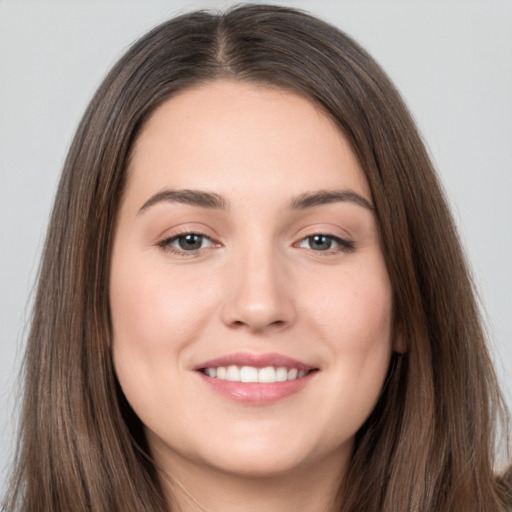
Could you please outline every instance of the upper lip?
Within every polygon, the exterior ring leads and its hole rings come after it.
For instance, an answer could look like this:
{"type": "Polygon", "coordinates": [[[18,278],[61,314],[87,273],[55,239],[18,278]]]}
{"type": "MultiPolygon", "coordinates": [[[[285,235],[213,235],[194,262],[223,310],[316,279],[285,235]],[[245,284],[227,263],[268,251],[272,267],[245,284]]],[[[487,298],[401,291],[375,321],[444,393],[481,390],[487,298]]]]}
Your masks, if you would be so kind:
{"type": "Polygon", "coordinates": [[[194,366],[194,370],[201,370],[207,368],[227,367],[232,365],[239,366],[249,366],[257,368],[271,367],[284,367],[288,369],[294,368],[307,371],[315,368],[313,366],[284,355],[276,353],[259,354],[244,352],[239,352],[222,356],[206,361],[194,366]]]}

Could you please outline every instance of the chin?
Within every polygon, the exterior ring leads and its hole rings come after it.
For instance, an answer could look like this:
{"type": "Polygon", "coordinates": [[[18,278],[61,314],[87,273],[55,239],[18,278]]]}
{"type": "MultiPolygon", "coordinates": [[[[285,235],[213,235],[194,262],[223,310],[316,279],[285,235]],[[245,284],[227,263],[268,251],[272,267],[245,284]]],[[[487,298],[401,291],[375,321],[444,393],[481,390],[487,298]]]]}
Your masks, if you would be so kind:
{"type": "Polygon", "coordinates": [[[222,439],[212,435],[206,442],[190,445],[186,443],[175,443],[171,446],[161,439],[155,439],[151,432],[146,432],[153,456],[159,464],[173,472],[172,468],[187,465],[197,468],[201,467],[208,472],[214,471],[231,477],[254,478],[277,477],[307,466],[311,459],[312,447],[302,446],[289,437],[286,439],[281,436],[261,436],[242,437],[237,439],[227,433],[222,439]]]}
{"type": "Polygon", "coordinates": [[[214,469],[223,473],[244,478],[274,478],[285,475],[298,470],[307,465],[307,457],[302,457],[296,454],[287,453],[280,450],[260,450],[254,453],[248,453],[246,449],[244,452],[231,451],[227,458],[226,456],[210,461],[210,466],[214,469]]]}
{"type": "Polygon", "coordinates": [[[207,463],[210,467],[226,474],[242,477],[255,478],[277,477],[295,474],[321,463],[325,463],[327,459],[340,461],[341,452],[351,451],[352,441],[340,446],[329,446],[318,443],[311,442],[312,436],[304,435],[294,439],[290,434],[277,436],[273,435],[263,436],[249,438],[245,437],[229,443],[218,443],[208,451],[207,463]]]}

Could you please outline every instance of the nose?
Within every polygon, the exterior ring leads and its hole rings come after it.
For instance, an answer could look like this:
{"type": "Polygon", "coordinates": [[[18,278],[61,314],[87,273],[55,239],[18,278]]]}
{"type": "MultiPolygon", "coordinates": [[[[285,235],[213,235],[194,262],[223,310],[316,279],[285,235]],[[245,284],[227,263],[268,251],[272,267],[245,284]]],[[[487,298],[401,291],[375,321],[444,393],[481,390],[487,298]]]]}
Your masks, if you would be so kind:
{"type": "Polygon", "coordinates": [[[222,309],[222,319],[225,325],[231,328],[242,329],[256,333],[285,330],[296,321],[296,309],[293,297],[293,281],[286,270],[285,265],[276,254],[269,251],[257,251],[242,255],[230,267],[227,278],[228,291],[222,309]]]}

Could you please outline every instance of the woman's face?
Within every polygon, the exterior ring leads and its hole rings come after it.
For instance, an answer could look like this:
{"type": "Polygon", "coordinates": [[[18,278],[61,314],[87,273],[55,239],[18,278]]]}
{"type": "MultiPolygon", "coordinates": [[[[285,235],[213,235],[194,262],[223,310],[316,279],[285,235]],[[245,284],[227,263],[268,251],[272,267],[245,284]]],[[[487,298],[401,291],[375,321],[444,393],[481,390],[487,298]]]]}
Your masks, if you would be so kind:
{"type": "Polygon", "coordinates": [[[368,184],[348,143],[330,119],[302,97],[280,89],[227,81],[218,81],[180,93],[159,107],[148,121],[135,145],[126,189],[118,216],[111,271],[110,298],[114,338],[113,350],[116,373],[126,397],[144,425],[153,456],[168,470],[201,468],[246,475],[274,475],[297,468],[344,464],[350,455],[355,434],[373,409],[383,384],[392,350],[392,291],[382,254],[368,184]]]}

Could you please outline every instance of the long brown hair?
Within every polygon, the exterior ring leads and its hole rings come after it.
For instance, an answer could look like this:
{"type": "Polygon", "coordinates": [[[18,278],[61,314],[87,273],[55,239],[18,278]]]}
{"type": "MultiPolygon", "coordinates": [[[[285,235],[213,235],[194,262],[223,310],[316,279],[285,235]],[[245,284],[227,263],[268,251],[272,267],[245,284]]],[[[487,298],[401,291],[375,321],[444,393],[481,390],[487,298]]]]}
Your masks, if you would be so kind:
{"type": "Polygon", "coordinates": [[[104,80],[84,115],[65,162],[46,241],[24,367],[25,387],[18,455],[5,510],[31,512],[81,511],[108,512],[168,511],[148,452],[140,422],[122,396],[112,366],[108,287],[110,258],[115,222],[133,142],[150,114],[164,101],[185,88],[224,77],[285,88],[300,93],[323,109],[338,125],[360,160],[373,196],[385,260],[394,291],[396,331],[408,345],[406,353],[392,356],[388,377],[377,406],[357,434],[353,459],[342,487],[343,511],[504,512],[512,503],[509,477],[497,477],[494,472],[495,430],[504,407],[485,343],[473,288],[457,235],[433,167],[406,107],[385,73],[359,45],[335,28],[300,11],[276,6],[244,5],[217,15],[202,11],[184,15],[164,23],[135,43],[104,80]]]}

